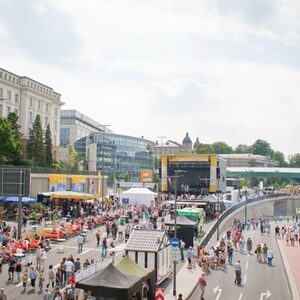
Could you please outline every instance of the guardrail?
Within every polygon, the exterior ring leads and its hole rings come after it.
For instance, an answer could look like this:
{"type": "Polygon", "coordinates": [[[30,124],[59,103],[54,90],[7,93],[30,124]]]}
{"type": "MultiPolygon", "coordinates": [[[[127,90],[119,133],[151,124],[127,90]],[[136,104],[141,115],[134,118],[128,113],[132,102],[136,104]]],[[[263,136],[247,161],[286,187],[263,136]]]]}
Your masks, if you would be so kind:
{"type": "MultiPolygon", "coordinates": [[[[206,234],[201,241],[199,246],[202,247],[206,246],[215,233],[216,233],[218,226],[220,226],[223,221],[231,214],[239,209],[243,207],[247,204],[248,205],[252,203],[258,202],[269,199],[282,197],[283,196],[287,196],[290,194],[284,193],[278,193],[276,194],[272,194],[260,197],[254,198],[250,198],[244,201],[237,203],[237,204],[230,207],[221,214],[219,218],[213,225],[206,234]]],[[[190,293],[186,299],[190,299],[190,298],[194,293],[198,285],[199,284],[197,284],[190,293]]]]}

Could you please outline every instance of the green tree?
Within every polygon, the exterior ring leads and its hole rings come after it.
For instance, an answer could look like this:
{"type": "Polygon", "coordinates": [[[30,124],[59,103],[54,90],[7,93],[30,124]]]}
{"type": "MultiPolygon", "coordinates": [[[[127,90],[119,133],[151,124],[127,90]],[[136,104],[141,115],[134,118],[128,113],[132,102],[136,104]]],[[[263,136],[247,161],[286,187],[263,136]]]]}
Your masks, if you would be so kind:
{"type": "Polygon", "coordinates": [[[116,177],[115,174],[116,173],[112,171],[111,173],[110,171],[110,185],[113,186],[114,186],[116,177]]]}
{"type": "Polygon", "coordinates": [[[67,161],[67,165],[66,167],[71,170],[77,170],[78,167],[79,157],[77,152],[71,144],[68,145],[68,150],[66,156],[67,161]]]}
{"type": "Polygon", "coordinates": [[[287,162],[285,161],[285,157],[283,153],[279,151],[274,151],[273,156],[272,154],[272,159],[276,160],[278,163],[279,167],[285,167],[287,166],[287,162]]]}
{"type": "Polygon", "coordinates": [[[127,182],[129,182],[129,175],[127,172],[124,177],[124,181],[127,182]]]}
{"type": "Polygon", "coordinates": [[[15,142],[15,151],[14,155],[15,155],[14,159],[13,159],[16,164],[21,159],[23,155],[22,142],[22,136],[23,136],[20,130],[21,128],[21,126],[19,124],[19,119],[18,115],[14,112],[8,114],[7,119],[9,122],[11,127],[15,142]]]}
{"type": "Polygon", "coordinates": [[[32,128],[29,132],[29,136],[28,153],[30,158],[34,161],[37,166],[45,166],[46,162],[45,161],[45,154],[44,139],[44,135],[43,133],[41,120],[39,115],[37,115],[32,128]]]}
{"type": "Polygon", "coordinates": [[[260,155],[272,157],[274,151],[273,150],[268,142],[264,140],[260,139],[259,139],[254,142],[254,143],[251,147],[251,152],[256,155],[260,155]]]}
{"type": "Polygon", "coordinates": [[[215,153],[211,145],[210,144],[206,144],[200,143],[197,148],[196,152],[199,154],[210,154],[215,153]]]}
{"type": "Polygon", "coordinates": [[[239,154],[246,154],[251,153],[251,150],[249,146],[244,144],[240,144],[235,148],[234,153],[239,154]]]}
{"type": "Polygon", "coordinates": [[[211,145],[212,148],[214,153],[219,154],[229,154],[233,153],[233,151],[232,147],[225,143],[226,142],[218,141],[220,142],[216,142],[211,145]]]}
{"type": "Polygon", "coordinates": [[[19,158],[21,154],[22,154],[19,143],[16,139],[12,130],[11,125],[11,124],[8,119],[1,117],[0,118],[0,146],[1,144],[0,151],[0,160],[2,163],[5,162],[10,162],[15,161],[18,156],[19,158]]]}
{"type": "Polygon", "coordinates": [[[289,166],[292,167],[300,167],[300,153],[296,153],[296,154],[289,156],[289,166]]]}
{"type": "Polygon", "coordinates": [[[53,162],[52,149],[52,134],[50,129],[50,125],[48,123],[45,133],[45,157],[46,165],[50,167],[51,166],[53,162]]]}

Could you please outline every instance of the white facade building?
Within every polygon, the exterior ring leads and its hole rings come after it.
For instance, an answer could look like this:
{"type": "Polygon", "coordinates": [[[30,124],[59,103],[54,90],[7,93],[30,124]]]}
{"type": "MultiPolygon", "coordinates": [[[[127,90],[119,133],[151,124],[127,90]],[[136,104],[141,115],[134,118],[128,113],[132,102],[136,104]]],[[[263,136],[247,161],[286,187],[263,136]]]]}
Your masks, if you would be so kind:
{"type": "Polygon", "coordinates": [[[60,122],[60,107],[64,104],[61,100],[61,95],[53,90],[51,87],[47,86],[25,76],[20,76],[0,68],[0,115],[5,117],[11,112],[16,112],[19,117],[19,120],[22,132],[25,139],[29,139],[29,131],[37,115],[40,115],[44,131],[49,123],[52,134],[54,148],[59,146],[60,122]]]}

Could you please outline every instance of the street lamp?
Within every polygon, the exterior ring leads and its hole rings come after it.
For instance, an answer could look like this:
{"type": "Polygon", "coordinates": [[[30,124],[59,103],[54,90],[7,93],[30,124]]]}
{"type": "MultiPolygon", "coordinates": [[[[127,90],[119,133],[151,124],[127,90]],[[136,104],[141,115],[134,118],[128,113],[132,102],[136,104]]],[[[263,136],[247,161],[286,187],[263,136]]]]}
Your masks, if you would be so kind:
{"type": "MultiPolygon", "coordinates": [[[[175,229],[174,234],[174,238],[177,238],[177,178],[181,177],[181,176],[177,174],[181,173],[185,173],[187,171],[181,170],[175,170],[175,176],[170,176],[170,177],[175,179],[175,201],[174,206],[175,204],[174,210],[175,218],[174,223],[175,229]]],[[[176,261],[174,258],[173,267],[173,296],[176,296],[176,261]]]]}
{"type": "Polygon", "coordinates": [[[217,241],[219,241],[219,222],[220,206],[219,192],[219,188],[220,174],[217,174],[217,210],[216,214],[217,220],[216,219],[217,223],[217,241]]]}
{"type": "Polygon", "coordinates": [[[104,124],[106,125],[101,125],[103,126],[102,139],[102,169],[101,167],[102,175],[101,189],[102,203],[102,208],[103,210],[103,205],[104,189],[104,153],[105,155],[104,146],[104,140],[106,129],[106,127],[112,126],[108,124],[104,124]]]}

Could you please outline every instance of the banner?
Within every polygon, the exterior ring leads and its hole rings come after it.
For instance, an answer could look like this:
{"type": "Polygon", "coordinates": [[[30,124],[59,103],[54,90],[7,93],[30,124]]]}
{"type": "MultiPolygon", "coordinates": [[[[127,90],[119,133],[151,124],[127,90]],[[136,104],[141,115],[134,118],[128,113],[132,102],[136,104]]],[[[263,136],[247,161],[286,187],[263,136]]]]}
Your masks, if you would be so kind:
{"type": "Polygon", "coordinates": [[[145,183],[152,182],[153,174],[152,170],[146,170],[148,171],[143,170],[141,171],[140,172],[140,182],[145,183]]]}
{"type": "Polygon", "coordinates": [[[49,186],[49,192],[61,191],[65,191],[66,190],[66,186],[67,176],[63,174],[48,174],[49,186]]]}
{"type": "Polygon", "coordinates": [[[71,178],[71,191],[80,192],[86,192],[87,187],[86,184],[86,176],[84,175],[72,175],[71,178]]]}
{"type": "Polygon", "coordinates": [[[210,158],[210,179],[209,192],[214,193],[216,192],[216,187],[217,169],[217,156],[215,155],[211,155],[210,158]]]}
{"type": "Polygon", "coordinates": [[[168,191],[168,187],[167,176],[168,176],[167,171],[168,159],[167,155],[163,155],[161,159],[161,174],[162,186],[161,188],[162,192],[166,192],[168,191]]]}

